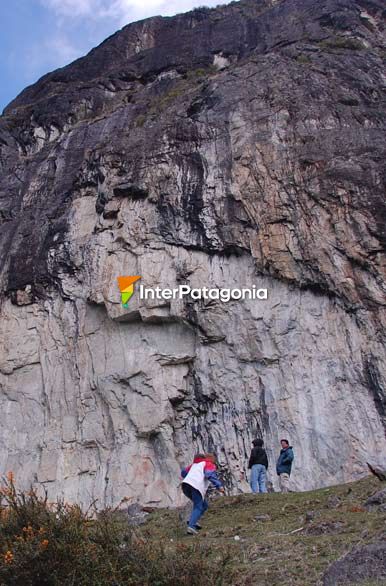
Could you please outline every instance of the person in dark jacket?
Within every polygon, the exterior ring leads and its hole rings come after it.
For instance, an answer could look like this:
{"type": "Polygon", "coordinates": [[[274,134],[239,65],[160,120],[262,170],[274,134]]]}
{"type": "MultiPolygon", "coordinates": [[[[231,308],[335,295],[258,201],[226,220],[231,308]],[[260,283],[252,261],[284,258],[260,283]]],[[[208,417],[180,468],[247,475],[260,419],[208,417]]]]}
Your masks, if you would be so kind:
{"type": "Polygon", "coordinates": [[[268,468],[268,460],[266,452],[263,447],[264,443],[262,439],[256,439],[252,441],[253,447],[250,455],[248,467],[251,471],[250,482],[251,489],[253,493],[267,493],[266,482],[266,472],[268,468]]]}
{"type": "Polygon", "coordinates": [[[294,459],[293,448],[289,444],[288,439],[281,439],[281,446],[282,448],[278,459],[276,468],[279,479],[280,488],[281,492],[285,493],[289,492],[289,483],[292,466],[292,463],[294,459]]]}

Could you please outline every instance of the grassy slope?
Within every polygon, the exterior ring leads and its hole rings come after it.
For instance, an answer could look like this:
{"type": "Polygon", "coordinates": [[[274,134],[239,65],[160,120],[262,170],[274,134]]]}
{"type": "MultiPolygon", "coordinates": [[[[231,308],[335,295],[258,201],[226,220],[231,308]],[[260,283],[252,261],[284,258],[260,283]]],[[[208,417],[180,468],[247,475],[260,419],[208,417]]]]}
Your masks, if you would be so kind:
{"type": "MultiPolygon", "coordinates": [[[[322,574],[329,564],[350,550],[353,546],[368,543],[386,532],[386,513],[368,512],[362,508],[366,498],[384,486],[372,476],[358,482],[304,493],[253,495],[242,495],[234,497],[220,497],[212,501],[210,509],[203,520],[204,528],[199,537],[189,537],[177,511],[163,510],[151,514],[147,524],[140,530],[147,539],[169,543],[171,548],[188,547],[193,542],[209,551],[212,558],[221,560],[224,555],[227,559],[224,583],[235,585],[297,585],[301,586],[316,585],[322,574]],[[256,521],[256,515],[269,515],[270,520],[256,521]],[[306,521],[306,513],[313,513],[313,520],[306,521]],[[337,508],[332,501],[340,499],[337,508]],[[241,540],[235,541],[234,536],[239,536],[241,540]],[[289,532],[304,528],[294,534],[289,532]]],[[[375,583],[367,582],[366,586],[375,583]]]]}

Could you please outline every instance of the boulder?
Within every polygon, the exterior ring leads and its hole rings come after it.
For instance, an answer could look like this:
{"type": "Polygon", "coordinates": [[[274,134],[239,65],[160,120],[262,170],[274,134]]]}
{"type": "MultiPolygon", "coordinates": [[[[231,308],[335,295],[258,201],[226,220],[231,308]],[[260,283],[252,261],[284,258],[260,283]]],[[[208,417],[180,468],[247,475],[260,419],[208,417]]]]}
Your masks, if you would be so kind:
{"type": "Polygon", "coordinates": [[[366,581],[374,581],[375,583],[384,584],[386,580],[386,540],[380,541],[356,548],[339,560],[333,563],[324,574],[322,581],[323,586],[332,586],[361,584],[366,581]]]}

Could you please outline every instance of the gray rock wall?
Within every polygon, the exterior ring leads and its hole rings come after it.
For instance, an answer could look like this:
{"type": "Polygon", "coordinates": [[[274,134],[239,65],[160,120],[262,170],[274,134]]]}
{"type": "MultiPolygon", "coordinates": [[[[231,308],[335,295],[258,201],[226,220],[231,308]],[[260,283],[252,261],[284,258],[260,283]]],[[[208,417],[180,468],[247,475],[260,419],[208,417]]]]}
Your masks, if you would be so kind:
{"type": "Polygon", "coordinates": [[[366,474],[366,461],[386,459],[385,430],[386,405],[385,294],[384,104],[380,101],[385,81],[381,60],[385,50],[384,15],[380,2],[314,1],[261,2],[249,0],[227,7],[128,26],[80,61],[45,77],[14,100],[0,120],[0,176],[1,229],[0,402],[3,415],[0,433],[0,471],[13,470],[22,485],[44,485],[51,500],[58,496],[85,504],[98,497],[100,505],[117,504],[123,496],[166,506],[180,502],[179,469],[199,450],[215,450],[230,490],[248,490],[245,475],[251,440],[257,435],[265,439],[270,463],[269,477],[277,487],[274,466],[282,436],[289,438],[296,455],[291,486],[300,490],[352,480],[366,474]],[[154,303],[135,296],[122,308],[116,278],[120,275],[140,275],[145,286],[242,287],[254,285],[268,289],[268,300],[154,303]],[[186,51],[176,52],[176,36],[183,37],[186,51]]]}

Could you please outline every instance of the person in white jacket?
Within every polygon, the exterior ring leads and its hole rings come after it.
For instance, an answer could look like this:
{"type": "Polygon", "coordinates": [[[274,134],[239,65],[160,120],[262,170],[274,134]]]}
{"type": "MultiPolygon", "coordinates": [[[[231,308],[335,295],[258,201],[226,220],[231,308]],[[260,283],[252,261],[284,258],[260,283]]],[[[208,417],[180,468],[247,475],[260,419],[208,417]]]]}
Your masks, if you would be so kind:
{"type": "Polygon", "coordinates": [[[185,468],[180,472],[183,479],[182,484],[182,489],[185,496],[191,500],[193,504],[192,512],[188,524],[187,532],[191,535],[196,535],[201,528],[201,526],[198,521],[208,508],[208,503],[205,498],[209,483],[212,483],[219,491],[224,492],[223,486],[217,475],[216,471],[215,456],[211,454],[202,455],[200,454],[195,457],[192,465],[185,468]]]}

